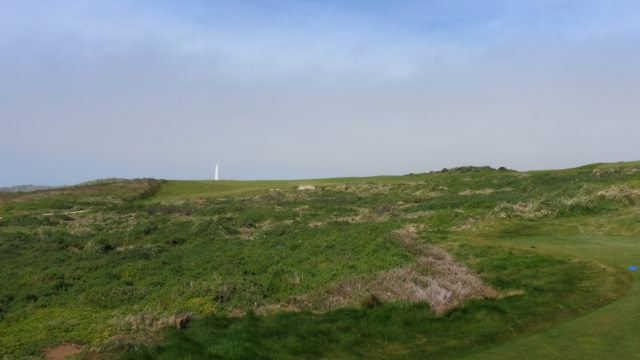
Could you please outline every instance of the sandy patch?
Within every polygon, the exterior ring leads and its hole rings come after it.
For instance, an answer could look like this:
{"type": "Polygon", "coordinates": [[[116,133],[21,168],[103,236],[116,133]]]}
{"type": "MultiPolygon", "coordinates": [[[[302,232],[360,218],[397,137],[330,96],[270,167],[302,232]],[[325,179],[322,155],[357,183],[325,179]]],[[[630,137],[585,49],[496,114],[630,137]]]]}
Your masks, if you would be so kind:
{"type": "Polygon", "coordinates": [[[75,354],[81,351],[83,347],[75,344],[67,343],[63,343],[53,348],[45,349],[45,355],[47,359],[52,360],[62,360],[67,359],[67,357],[75,354]]]}

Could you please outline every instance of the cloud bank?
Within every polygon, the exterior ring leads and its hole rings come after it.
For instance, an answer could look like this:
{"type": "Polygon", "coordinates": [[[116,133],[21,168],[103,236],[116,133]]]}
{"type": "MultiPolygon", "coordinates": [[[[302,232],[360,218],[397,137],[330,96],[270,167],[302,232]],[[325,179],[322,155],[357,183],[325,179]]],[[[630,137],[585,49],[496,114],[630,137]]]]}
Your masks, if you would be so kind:
{"type": "Polygon", "coordinates": [[[0,151],[0,186],[26,183],[67,184],[103,177],[211,178],[214,163],[221,163],[223,178],[248,179],[332,177],[420,172],[460,165],[487,165],[526,169],[569,167],[591,162],[638,159],[640,67],[640,5],[632,1],[525,1],[482,1],[330,2],[310,1],[179,2],[17,2],[0,4],[0,151]]]}

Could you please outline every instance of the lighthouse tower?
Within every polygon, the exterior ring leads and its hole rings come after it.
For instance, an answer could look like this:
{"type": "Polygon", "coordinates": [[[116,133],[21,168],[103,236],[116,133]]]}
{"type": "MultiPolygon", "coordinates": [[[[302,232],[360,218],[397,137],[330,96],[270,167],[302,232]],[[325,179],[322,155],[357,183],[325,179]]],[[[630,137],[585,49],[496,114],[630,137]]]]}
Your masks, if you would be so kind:
{"type": "Polygon", "coordinates": [[[217,163],[216,162],[214,176],[214,180],[217,181],[219,180],[219,168],[217,163]]]}

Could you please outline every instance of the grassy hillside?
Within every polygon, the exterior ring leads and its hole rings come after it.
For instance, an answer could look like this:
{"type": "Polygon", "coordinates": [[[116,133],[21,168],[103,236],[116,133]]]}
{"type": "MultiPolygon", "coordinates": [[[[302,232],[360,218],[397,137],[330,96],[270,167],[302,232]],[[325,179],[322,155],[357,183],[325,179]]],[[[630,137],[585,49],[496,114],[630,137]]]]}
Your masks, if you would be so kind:
{"type": "MultiPolygon", "coordinates": [[[[519,349],[508,340],[562,322],[604,305],[625,294],[634,279],[626,269],[640,260],[631,255],[638,245],[640,210],[640,163],[598,164],[560,171],[520,172],[469,167],[450,169],[438,173],[379,177],[284,181],[203,181],[111,180],[25,194],[0,194],[0,355],[11,357],[42,356],[44,349],[66,341],[86,346],[84,358],[406,358],[480,356],[484,350],[519,349]]],[[[640,309],[631,306],[623,308],[638,316],[640,309]]],[[[617,334],[619,340],[638,334],[617,334]]],[[[634,349],[620,347],[628,356],[634,349]]],[[[562,333],[570,337],[571,327],[562,333]]]]}
{"type": "Polygon", "coordinates": [[[362,178],[355,177],[345,178],[314,179],[302,180],[275,180],[253,181],[231,181],[227,180],[213,181],[204,180],[186,181],[166,181],[156,195],[148,202],[167,202],[201,198],[202,199],[209,199],[242,195],[257,194],[268,190],[272,191],[277,190],[291,190],[300,186],[309,185],[327,185],[371,183],[392,183],[400,181],[406,181],[419,180],[421,175],[407,175],[403,176],[382,176],[362,178]]]}

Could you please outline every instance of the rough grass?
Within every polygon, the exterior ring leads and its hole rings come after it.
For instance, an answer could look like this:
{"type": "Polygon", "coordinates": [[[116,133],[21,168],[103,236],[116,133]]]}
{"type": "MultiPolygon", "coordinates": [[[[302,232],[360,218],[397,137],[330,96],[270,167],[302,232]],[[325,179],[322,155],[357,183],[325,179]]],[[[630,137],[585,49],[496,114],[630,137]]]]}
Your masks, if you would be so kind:
{"type": "Polygon", "coordinates": [[[0,202],[0,356],[38,356],[42,350],[63,342],[87,345],[86,357],[233,358],[379,358],[454,357],[502,340],[567,319],[611,301],[630,283],[623,270],[537,249],[515,249],[491,243],[494,239],[546,235],[582,236],[599,234],[638,236],[640,173],[628,166],[598,167],[523,173],[473,168],[459,168],[437,173],[389,177],[285,181],[244,182],[121,180],[28,194],[6,195],[0,202]],[[194,319],[180,330],[184,314],[194,319]],[[594,169],[617,169],[594,173],[594,169]],[[300,191],[298,186],[314,186],[300,191]]]}
{"type": "Polygon", "coordinates": [[[602,269],[589,262],[574,262],[570,259],[541,255],[525,250],[508,250],[501,247],[473,244],[461,244],[466,256],[486,255],[475,266],[495,276],[490,279],[494,286],[516,290],[516,295],[471,302],[462,308],[455,308],[441,315],[435,315],[425,303],[408,304],[404,302],[386,303],[371,299],[364,301],[361,308],[342,308],[319,314],[310,312],[289,312],[258,315],[251,313],[239,318],[211,317],[193,321],[184,331],[168,330],[161,345],[138,350],[128,354],[129,359],[155,358],[159,359],[182,358],[200,359],[215,358],[364,358],[382,359],[395,358],[454,358],[480,346],[507,338],[515,333],[535,330],[609,301],[619,295],[627,283],[615,271],[602,269]],[[599,292],[584,284],[593,281],[617,285],[604,292],[599,292]]]}
{"type": "Polygon", "coordinates": [[[472,299],[495,298],[499,296],[495,290],[485,284],[475,273],[442,249],[419,242],[416,225],[407,225],[401,229],[393,232],[393,236],[401,240],[416,259],[414,264],[381,272],[374,276],[360,276],[343,281],[323,291],[295,297],[285,304],[271,305],[258,309],[257,312],[262,314],[278,310],[296,311],[309,310],[320,312],[366,303],[370,307],[382,302],[429,303],[434,314],[441,314],[472,299]]]}

